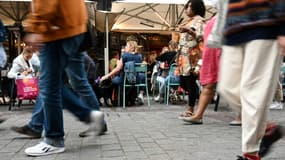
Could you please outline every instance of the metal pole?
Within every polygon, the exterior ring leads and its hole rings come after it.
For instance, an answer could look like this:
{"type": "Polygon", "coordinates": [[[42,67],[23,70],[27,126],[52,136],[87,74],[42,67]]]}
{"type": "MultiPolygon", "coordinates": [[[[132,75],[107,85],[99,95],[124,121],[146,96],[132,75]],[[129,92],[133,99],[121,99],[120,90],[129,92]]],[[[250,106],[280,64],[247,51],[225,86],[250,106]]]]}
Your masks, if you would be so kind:
{"type": "Polygon", "coordinates": [[[105,68],[105,74],[108,74],[109,72],[109,34],[108,27],[109,29],[108,23],[109,25],[108,19],[109,21],[108,14],[110,13],[106,13],[105,20],[105,24],[106,22],[105,26],[106,30],[105,28],[106,34],[106,44],[104,52],[104,56],[105,68]]]}
{"type": "Polygon", "coordinates": [[[20,28],[17,34],[18,34],[18,41],[17,39],[18,43],[18,56],[21,52],[21,35],[20,31],[21,33],[20,28]]]}

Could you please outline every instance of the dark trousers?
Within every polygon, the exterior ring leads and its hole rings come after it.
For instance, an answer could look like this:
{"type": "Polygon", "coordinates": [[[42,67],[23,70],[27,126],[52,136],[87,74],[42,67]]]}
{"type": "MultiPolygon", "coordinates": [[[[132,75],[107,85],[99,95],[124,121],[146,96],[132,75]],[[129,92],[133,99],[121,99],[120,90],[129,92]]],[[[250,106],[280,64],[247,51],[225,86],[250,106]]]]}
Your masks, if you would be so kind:
{"type": "Polygon", "coordinates": [[[198,87],[196,81],[198,76],[196,75],[192,75],[192,74],[188,76],[180,76],[180,85],[184,90],[188,92],[188,104],[189,106],[193,106],[194,108],[196,100],[198,96],[198,87]]]}

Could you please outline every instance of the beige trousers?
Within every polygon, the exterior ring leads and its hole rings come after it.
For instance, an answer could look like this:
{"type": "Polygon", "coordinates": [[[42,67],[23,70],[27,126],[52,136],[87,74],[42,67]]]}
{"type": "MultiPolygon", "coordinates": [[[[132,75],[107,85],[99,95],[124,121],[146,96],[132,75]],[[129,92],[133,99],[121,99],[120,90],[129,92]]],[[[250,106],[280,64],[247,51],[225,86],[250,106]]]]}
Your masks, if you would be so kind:
{"type": "Polygon", "coordinates": [[[242,151],[245,153],[257,152],[259,149],[259,143],[264,134],[267,122],[268,107],[271,103],[275,92],[282,58],[277,42],[273,40],[255,40],[241,45],[231,46],[223,46],[219,76],[218,90],[222,97],[226,99],[231,107],[233,107],[237,112],[241,110],[242,116],[242,151]]]}

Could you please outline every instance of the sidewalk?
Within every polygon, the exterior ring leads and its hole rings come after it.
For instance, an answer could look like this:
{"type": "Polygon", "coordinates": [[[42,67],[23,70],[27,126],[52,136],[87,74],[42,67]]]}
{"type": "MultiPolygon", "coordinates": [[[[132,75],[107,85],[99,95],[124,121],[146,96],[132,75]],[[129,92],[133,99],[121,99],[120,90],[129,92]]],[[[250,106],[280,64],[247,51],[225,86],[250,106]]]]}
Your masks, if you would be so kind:
{"type": "MultiPolygon", "coordinates": [[[[125,110],[120,107],[108,108],[101,108],[105,113],[108,126],[108,130],[107,134],[99,137],[78,138],[78,133],[86,129],[88,126],[78,121],[69,113],[65,110],[64,115],[66,137],[66,152],[61,154],[42,157],[27,157],[24,152],[25,148],[29,147],[39,142],[39,140],[32,140],[11,131],[10,128],[13,125],[23,125],[27,123],[31,115],[32,110],[32,106],[23,106],[19,109],[15,109],[16,107],[11,111],[7,111],[8,106],[0,106],[0,111],[5,113],[10,118],[5,122],[0,125],[0,160],[99,160],[236,160],[236,155],[241,154],[241,128],[229,126],[228,123],[233,119],[234,115],[226,105],[221,104],[217,113],[213,111],[213,105],[210,105],[205,115],[204,121],[204,125],[187,125],[176,117],[186,108],[178,105],[165,106],[151,101],[151,107],[144,106],[134,107],[127,107],[125,110]]],[[[277,142],[272,153],[262,160],[285,160],[285,140],[277,142]]],[[[285,125],[285,109],[281,110],[270,110],[270,120],[275,120],[285,125]]]]}

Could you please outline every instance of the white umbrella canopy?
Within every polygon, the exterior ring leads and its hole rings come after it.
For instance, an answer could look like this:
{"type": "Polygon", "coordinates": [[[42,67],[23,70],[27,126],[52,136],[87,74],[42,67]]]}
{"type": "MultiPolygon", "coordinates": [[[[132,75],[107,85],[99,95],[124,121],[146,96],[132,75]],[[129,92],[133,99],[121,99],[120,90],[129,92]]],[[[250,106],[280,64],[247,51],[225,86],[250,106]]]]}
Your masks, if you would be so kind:
{"type": "Polygon", "coordinates": [[[30,0],[0,0],[0,17],[2,21],[3,21],[5,25],[13,25],[16,23],[22,23],[26,18],[30,10],[30,0]]]}
{"type": "MultiPolygon", "coordinates": [[[[181,19],[185,19],[185,16],[183,7],[187,0],[123,0],[119,0],[112,3],[112,11],[108,13],[109,15],[109,30],[114,31],[133,32],[131,31],[138,32],[138,31],[145,32],[159,32],[170,31],[174,29],[177,25],[181,19]],[[121,16],[117,16],[123,11],[124,11],[121,16]]],[[[16,23],[23,23],[25,25],[24,21],[28,14],[30,9],[30,4],[31,0],[0,0],[0,18],[4,21],[5,25],[12,25],[16,23]]],[[[213,16],[216,12],[216,10],[213,6],[217,0],[204,0],[207,7],[206,20],[213,16]]],[[[102,31],[102,26],[99,27],[100,24],[105,24],[103,16],[99,16],[103,21],[102,23],[101,20],[97,19],[97,24],[100,31],[102,31]]],[[[92,19],[93,19],[92,14],[95,7],[88,7],[88,12],[90,13],[92,19]]],[[[94,3],[88,3],[87,7],[91,5],[94,3]]],[[[91,2],[90,0],[85,2],[91,2]]]]}
{"type": "MultiPolygon", "coordinates": [[[[187,18],[184,12],[184,4],[186,4],[188,0],[162,0],[158,1],[152,0],[120,0],[112,3],[112,12],[117,12],[123,9],[126,9],[121,16],[117,20],[113,26],[112,31],[133,32],[160,32],[171,33],[169,31],[173,31],[182,20],[187,18]]],[[[206,17],[205,15],[206,20],[211,18],[212,16],[216,14],[216,10],[215,5],[217,0],[203,0],[206,5],[206,17]]]]}

